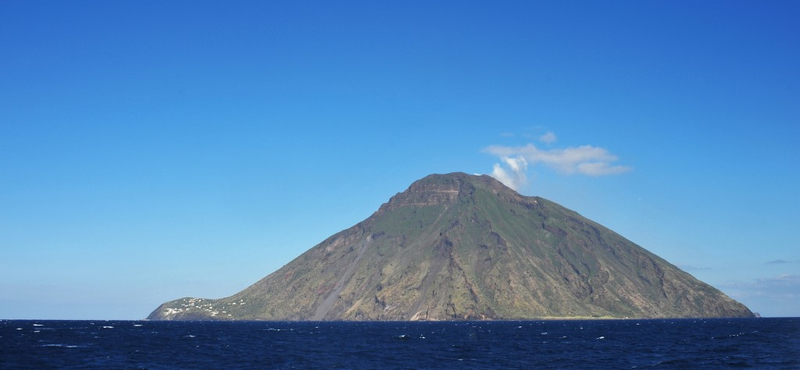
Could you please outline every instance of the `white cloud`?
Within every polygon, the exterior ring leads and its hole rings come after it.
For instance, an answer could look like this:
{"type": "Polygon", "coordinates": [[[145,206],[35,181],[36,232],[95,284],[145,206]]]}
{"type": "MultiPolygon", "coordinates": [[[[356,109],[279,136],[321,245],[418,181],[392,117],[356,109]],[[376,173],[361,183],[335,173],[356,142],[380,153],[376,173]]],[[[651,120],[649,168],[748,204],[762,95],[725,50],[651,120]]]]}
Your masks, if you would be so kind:
{"type": "Polygon", "coordinates": [[[712,270],[712,268],[708,267],[700,267],[692,265],[680,265],[678,266],[681,270],[688,271],[703,271],[712,270]]]}
{"type": "Polygon", "coordinates": [[[504,158],[515,156],[524,158],[528,164],[533,165],[541,163],[563,174],[581,174],[591,176],[599,176],[619,174],[631,171],[632,167],[611,164],[617,161],[618,157],[612,154],[606,149],[589,145],[559,149],[542,150],[531,144],[521,147],[497,146],[490,146],[484,149],[484,152],[504,158]]]}
{"type": "Polygon", "coordinates": [[[524,157],[520,156],[515,157],[501,157],[502,162],[510,169],[510,172],[505,169],[502,165],[498,163],[494,164],[492,175],[496,179],[510,188],[516,190],[527,183],[527,178],[526,174],[527,168],[527,162],[524,157]]]}
{"type": "Polygon", "coordinates": [[[783,274],[775,277],[767,278],[761,278],[749,283],[741,282],[733,283],[725,285],[733,290],[738,297],[760,296],[770,296],[774,298],[780,298],[796,300],[800,299],[800,275],[787,274],[783,274]]]}
{"type": "Polygon", "coordinates": [[[539,137],[539,141],[546,144],[551,144],[557,140],[556,136],[552,131],[548,131],[548,132],[539,137]]]}
{"type": "Polygon", "coordinates": [[[800,263],[800,260],[790,260],[776,259],[778,260],[774,260],[766,262],[768,264],[785,264],[800,263]]]}
{"type": "Polygon", "coordinates": [[[577,165],[577,169],[580,173],[591,176],[599,176],[617,174],[625,173],[630,171],[630,167],[622,166],[618,165],[616,166],[612,166],[606,162],[591,162],[587,163],[582,163],[577,165]]]}
{"type": "Polygon", "coordinates": [[[792,317],[800,315],[800,275],[794,274],[784,274],[773,277],[756,279],[750,282],[732,282],[720,285],[720,288],[730,295],[733,298],[739,300],[751,309],[767,316],[790,316],[792,317]]]}

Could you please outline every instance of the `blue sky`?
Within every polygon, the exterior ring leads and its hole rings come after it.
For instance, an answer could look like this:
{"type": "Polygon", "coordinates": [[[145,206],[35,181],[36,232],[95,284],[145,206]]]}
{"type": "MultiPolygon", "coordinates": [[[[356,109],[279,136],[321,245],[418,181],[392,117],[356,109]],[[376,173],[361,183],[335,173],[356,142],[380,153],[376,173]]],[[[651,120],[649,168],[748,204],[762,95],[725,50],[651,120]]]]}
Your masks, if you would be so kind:
{"type": "Polygon", "coordinates": [[[236,293],[331,235],[364,219],[397,192],[430,173],[461,172],[496,175],[526,194],[554,200],[610,228],[767,316],[800,316],[800,152],[800,88],[799,5],[793,1],[429,2],[283,2],[29,1],[0,1],[0,238],[0,318],[91,319],[140,319],[164,301],[185,296],[217,298],[236,293]]]}

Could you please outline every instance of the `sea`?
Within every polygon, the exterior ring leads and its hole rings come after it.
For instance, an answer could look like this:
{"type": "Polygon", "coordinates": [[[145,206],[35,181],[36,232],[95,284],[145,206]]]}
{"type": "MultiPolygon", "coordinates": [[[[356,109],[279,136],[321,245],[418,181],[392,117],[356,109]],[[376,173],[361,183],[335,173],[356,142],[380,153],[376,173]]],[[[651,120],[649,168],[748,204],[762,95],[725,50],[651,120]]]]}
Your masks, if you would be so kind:
{"type": "Polygon", "coordinates": [[[211,322],[0,320],[0,369],[382,369],[718,369],[741,368],[764,369],[800,369],[800,317],[745,319],[608,320],[432,322],[211,322]]]}

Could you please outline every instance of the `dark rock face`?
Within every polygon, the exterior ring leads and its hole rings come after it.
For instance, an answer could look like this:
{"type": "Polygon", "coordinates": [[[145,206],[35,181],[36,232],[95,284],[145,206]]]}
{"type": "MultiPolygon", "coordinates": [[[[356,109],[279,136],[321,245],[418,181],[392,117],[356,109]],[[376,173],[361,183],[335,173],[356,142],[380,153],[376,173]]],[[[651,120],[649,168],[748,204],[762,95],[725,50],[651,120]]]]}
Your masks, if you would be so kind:
{"type": "Polygon", "coordinates": [[[579,318],[753,317],[752,313],[743,305],[610,230],[550,201],[536,197],[523,197],[490,177],[456,173],[429,176],[412,184],[406,191],[393,197],[368,219],[329,238],[250,287],[230,297],[217,300],[186,298],[162,304],[148,319],[348,320],[425,320],[579,318]]]}

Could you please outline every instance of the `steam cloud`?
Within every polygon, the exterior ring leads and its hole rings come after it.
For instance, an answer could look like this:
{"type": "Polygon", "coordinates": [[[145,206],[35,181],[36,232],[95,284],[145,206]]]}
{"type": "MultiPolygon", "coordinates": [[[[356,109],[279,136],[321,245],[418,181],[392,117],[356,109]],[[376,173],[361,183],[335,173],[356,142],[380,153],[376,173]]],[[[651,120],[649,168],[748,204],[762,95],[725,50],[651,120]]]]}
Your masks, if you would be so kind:
{"type": "Polygon", "coordinates": [[[500,163],[496,163],[493,167],[492,176],[502,183],[511,188],[517,190],[527,183],[526,170],[527,172],[527,162],[524,157],[520,156],[512,158],[504,156],[500,158],[502,162],[506,164],[510,171],[506,171],[500,163]]]}

